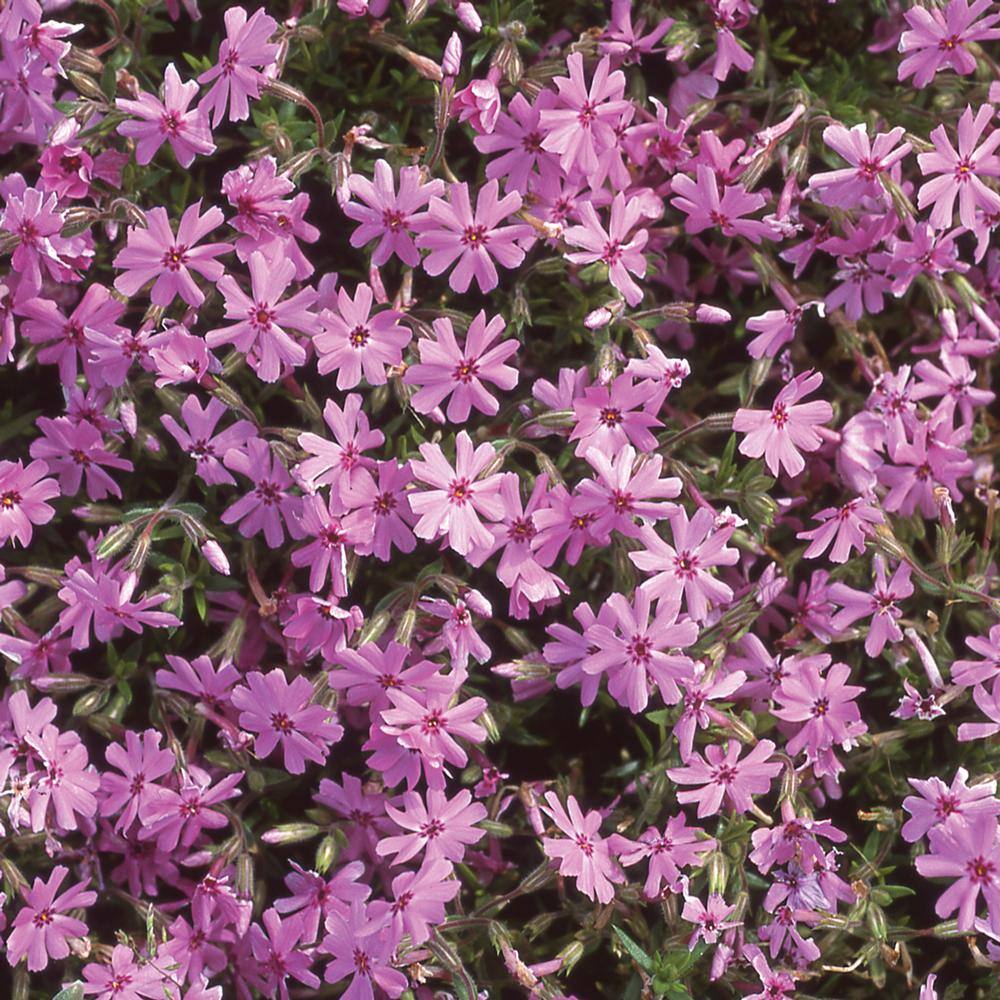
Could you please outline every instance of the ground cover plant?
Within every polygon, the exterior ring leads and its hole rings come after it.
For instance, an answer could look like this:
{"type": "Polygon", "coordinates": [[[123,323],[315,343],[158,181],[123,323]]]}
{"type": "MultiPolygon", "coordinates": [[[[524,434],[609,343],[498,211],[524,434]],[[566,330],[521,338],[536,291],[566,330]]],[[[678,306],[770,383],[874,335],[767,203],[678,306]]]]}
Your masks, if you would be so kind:
{"type": "Polygon", "coordinates": [[[0,0],[0,997],[16,1000],[249,1000],[258,996],[439,999],[1000,997],[1000,591],[996,566],[1000,248],[1000,4],[986,0],[827,3],[352,0],[230,5],[207,0],[0,0]]]}

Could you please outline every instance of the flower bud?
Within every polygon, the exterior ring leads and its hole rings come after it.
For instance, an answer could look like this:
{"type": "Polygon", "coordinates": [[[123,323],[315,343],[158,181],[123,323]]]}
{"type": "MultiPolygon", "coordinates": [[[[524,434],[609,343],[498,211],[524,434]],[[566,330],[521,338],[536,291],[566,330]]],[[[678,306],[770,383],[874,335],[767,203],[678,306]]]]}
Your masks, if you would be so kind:
{"type": "Polygon", "coordinates": [[[463,51],[461,40],[457,33],[453,32],[445,46],[442,62],[442,70],[445,75],[453,77],[458,75],[461,69],[461,63],[463,51]]]}
{"type": "Polygon", "coordinates": [[[731,314],[725,309],[707,304],[701,304],[696,307],[695,314],[695,321],[708,324],[723,324],[731,322],[732,318],[731,314]]]}
{"type": "Polygon", "coordinates": [[[482,29],[482,21],[480,16],[474,5],[466,0],[460,0],[455,9],[459,22],[468,30],[474,34],[479,34],[482,29]]]}
{"type": "Polygon", "coordinates": [[[312,823],[301,822],[278,825],[262,834],[261,839],[265,842],[272,845],[283,845],[299,843],[309,840],[322,833],[322,828],[312,823]]]}
{"type": "Polygon", "coordinates": [[[216,540],[209,538],[202,544],[201,549],[202,555],[212,568],[221,574],[226,576],[230,575],[230,564],[224,552],[219,544],[216,540]]]}

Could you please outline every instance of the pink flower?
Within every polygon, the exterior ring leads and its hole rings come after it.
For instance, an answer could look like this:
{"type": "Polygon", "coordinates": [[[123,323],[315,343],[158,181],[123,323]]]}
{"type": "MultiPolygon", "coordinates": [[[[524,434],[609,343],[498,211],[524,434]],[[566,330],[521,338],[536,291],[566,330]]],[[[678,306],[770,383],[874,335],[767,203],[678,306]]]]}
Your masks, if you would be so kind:
{"type": "Polygon", "coordinates": [[[273,907],[265,911],[261,918],[263,926],[254,922],[250,928],[250,943],[253,955],[257,962],[262,989],[273,997],[277,991],[280,1000],[290,1000],[287,980],[289,976],[311,989],[320,988],[321,980],[309,970],[314,961],[311,952],[305,950],[311,939],[306,934],[302,916],[294,915],[282,919],[277,909],[273,907]]]}
{"type": "Polygon", "coordinates": [[[946,785],[939,777],[933,776],[928,779],[908,778],[909,783],[919,794],[906,797],[901,805],[911,816],[902,827],[901,834],[908,843],[914,843],[922,839],[932,828],[943,826],[952,816],[969,823],[977,815],[997,816],[1000,812],[1000,801],[995,796],[997,788],[997,780],[978,781],[971,786],[967,785],[969,773],[965,768],[959,767],[950,785],[946,785]]]}
{"type": "Polygon", "coordinates": [[[25,884],[20,887],[21,896],[25,904],[14,919],[11,932],[7,940],[7,958],[11,966],[16,966],[27,954],[27,967],[30,972],[37,972],[46,968],[50,959],[61,961],[71,954],[67,939],[84,937],[88,932],[88,925],[82,921],[66,915],[68,911],[94,905],[98,894],[84,888],[86,883],[79,883],[56,896],[68,873],[66,866],[57,865],[46,882],[36,876],[30,890],[25,884]]]}
{"type": "Polygon", "coordinates": [[[740,760],[741,743],[731,738],[725,748],[717,744],[708,745],[703,759],[699,753],[693,753],[686,767],[667,769],[668,778],[679,784],[703,786],[695,789],[678,791],[677,798],[680,803],[698,802],[698,818],[718,813],[724,798],[738,814],[752,810],[752,795],[765,794],[770,790],[772,780],[782,769],[782,763],[770,759],[776,748],[772,741],[765,739],[758,742],[746,757],[740,760]]]}
{"type": "Polygon", "coordinates": [[[123,295],[133,296],[150,280],[154,281],[150,294],[151,301],[157,306],[168,307],[178,293],[188,305],[197,308],[204,302],[204,295],[190,274],[192,269],[214,284],[224,275],[224,267],[214,258],[233,249],[228,243],[212,243],[196,246],[199,241],[223,223],[223,213],[216,207],[210,207],[204,215],[200,215],[201,199],[184,210],[175,238],[165,210],[159,206],[145,213],[146,228],[129,227],[126,248],[115,257],[114,266],[125,271],[115,279],[114,287],[123,295]]]}
{"type": "Polygon", "coordinates": [[[242,771],[228,774],[213,786],[208,773],[196,766],[189,765],[179,790],[165,789],[150,808],[148,816],[139,830],[139,840],[154,840],[160,851],[173,852],[180,843],[187,849],[196,841],[203,829],[219,829],[228,825],[229,820],[222,812],[211,807],[241,794],[237,788],[243,775],[242,771]]]}
{"type": "Polygon", "coordinates": [[[33,187],[27,187],[21,178],[20,189],[3,193],[6,203],[0,222],[0,228],[13,237],[15,245],[11,254],[11,268],[22,276],[31,292],[37,294],[41,286],[43,264],[47,274],[57,281],[64,281],[72,277],[70,262],[73,255],[74,242],[60,235],[65,223],[58,209],[58,199],[55,193],[45,193],[33,187]]]}
{"type": "Polygon", "coordinates": [[[228,507],[220,517],[224,524],[239,524],[240,535],[249,539],[263,530],[268,547],[278,548],[284,540],[283,524],[293,538],[301,537],[299,520],[303,499],[292,494],[293,481],[285,466],[265,441],[259,438],[248,439],[243,448],[233,448],[226,452],[225,461],[229,468],[249,478],[254,484],[254,489],[228,507]]]}
{"type": "Polygon", "coordinates": [[[642,251],[649,235],[645,229],[640,229],[629,237],[644,213],[644,202],[638,198],[627,199],[620,191],[612,200],[609,228],[605,231],[591,201],[580,202],[579,209],[584,224],[567,228],[563,236],[570,245],[582,247],[583,251],[567,253],[567,259],[576,264],[586,264],[602,261],[608,268],[609,280],[631,306],[637,305],[643,297],[643,290],[630,276],[629,272],[641,278],[646,274],[646,261],[642,251]]]}
{"type": "Polygon", "coordinates": [[[182,428],[171,414],[164,414],[161,418],[162,424],[173,437],[182,450],[196,462],[196,474],[206,485],[235,484],[235,480],[222,463],[224,456],[232,449],[245,449],[250,439],[256,436],[256,429],[250,421],[241,419],[219,433],[215,430],[221,417],[229,412],[227,407],[213,396],[203,408],[194,394],[188,395],[181,406],[180,413],[186,426],[182,428]]]}
{"type": "Polygon", "coordinates": [[[27,744],[36,751],[41,761],[42,769],[33,786],[29,798],[32,831],[36,833],[49,828],[49,807],[54,812],[56,829],[63,831],[79,829],[78,816],[87,821],[97,814],[98,804],[94,793],[100,788],[101,779],[95,769],[90,766],[87,750],[77,734],[73,732],[60,733],[53,724],[48,724],[43,728],[40,736],[29,735],[26,739],[27,744]]]}
{"type": "Polygon", "coordinates": [[[943,229],[952,226],[955,200],[959,199],[959,215],[962,225],[969,230],[977,229],[976,208],[988,214],[1000,212],[1000,195],[984,184],[981,177],[1000,177],[1000,157],[994,153],[1000,143],[1000,129],[996,129],[979,145],[982,135],[993,118],[995,111],[991,104],[979,106],[974,118],[971,106],[967,106],[959,120],[958,131],[958,152],[953,146],[944,125],[939,125],[931,131],[930,138],[936,149],[932,152],[920,153],[917,158],[923,175],[934,173],[941,175],[920,186],[917,202],[920,209],[932,206],[929,221],[934,228],[943,229]]]}
{"type": "Polygon", "coordinates": [[[618,858],[623,866],[630,866],[645,858],[649,859],[648,873],[644,888],[645,895],[650,899],[660,898],[664,882],[666,891],[674,891],[678,888],[682,868],[702,864],[705,854],[715,849],[717,843],[714,838],[708,837],[700,828],[687,826],[685,817],[682,813],[668,819],[662,833],[656,827],[650,827],[618,858]]]}
{"type": "Polygon", "coordinates": [[[929,878],[952,878],[956,880],[939,898],[934,908],[942,920],[958,909],[957,925],[960,931],[969,931],[973,929],[980,893],[986,901],[991,928],[994,934],[1000,933],[1000,840],[996,815],[978,814],[969,818],[954,816],[928,832],[931,852],[917,857],[915,862],[918,873],[929,878]]]}
{"type": "Polygon", "coordinates": [[[114,826],[117,831],[127,831],[137,819],[141,821],[148,813],[150,807],[162,790],[155,780],[172,771],[178,761],[170,749],[160,749],[161,734],[153,729],[146,729],[141,737],[130,729],[125,732],[126,750],[119,743],[111,743],[104,753],[109,765],[122,773],[105,771],[101,777],[101,816],[119,816],[114,826]]]}
{"type": "Polygon", "coordinates": [[[697,167],[697,182],[680,173],[672,179],[671,187],[676,196],[672,201],[673,206],[686,214],[685,232],[696,234],[710,228],[718,228],[725,237],[741,236],[758,245],[762,238],[776,235],[768,223],[741,218],[763,207],[767,200],[762,193],[747,193],[741,184],[725,185],[720,199],[716,173],[711,166],[700,162],[697,167]]]}
{"type": "Polygon", "coordinates": [[[473,802],[470,790],[462,789],[450,800],[444,791],[429,788],[426,797],[426,804],[416,792],[407,792],[402,797],[403,810],[399,809],[390,803],[386,804],[386,811],[398,827],[411,832],[385,838],[379,841],[376,850],[380,857],[395,855],[391,863],[395,865],[403,864],[423,852],[426,862],[443,858],[453,862],[462,862],[467,846],[478,842],[485,834],[476,824],[487,817],[487,810],[481,803],[473,802]]]}
{"type": "Polygon", "coordinates": [[[722,932],[730,928],[740,926],[740,921],[729,921],[725,919],[734,911],[735,906],[727,905],[720,893],[709,894],[707,905],[696,897],[685,894],[685,902],[681,915],[682,919],[695,926],[695,931],[689,940],[689,948],[693,949],[698,941],[702,940],[707,944],[716,944],[722,932]]]}
{"type": "Polygon", "coordinates": [[[968,0],[949,0],[944,9],[930,8],[918,4],[911,7],[902,14],[910,28],[902,33],[899,43],[899,51],[907,54],[898,67],[898,78],[901,82],[912,75],[914,87],[924,88],[941,68],[949,67],[962,76],[972,73],[976,65],[975,59],[966,47],[966,43],[1000,38],[1000,29],[992,26],[1000,19],[1000,13],[985,14],[992,6],[991,0],[976,0],[970,5],[968,0]]]}
{"type": "Polygon", "coordinates": [[[334,496],[325,501],[319,494],[304,498],[298,519],[302,535],[315,540],[292,553],[292,564],[299,567],[306,566],[310,568],[309,589],[316,594],[322,589],[329,573],[333,595],[344,598],[348,591],[346,577],[346,563],[348,548],[358,540],[370,538],[373,525],[373,517],[370,512],[360,511],[355,515],[344,516],[345,512],[341,502],[334,496]]]}
{"type": "Polygon", "coordinates": [[[165,140],[169,142],[181,166],[189,167],[197,154],[210,155],[216,150],[206,116],[200,109],[189,110],[189,106],[197,95],[199,88],[195,80],[182,84],[174,64],[170,63],[166,68],[161,100],[146,92],[141,93],[138,100],[116,98],[116,106],[140,120],[123,122],[117,129],[120,134],[137,140],[136,160],[139,165],[147,165],[165,140]]]}
{"type": "Polygon", "coordinates": [[[544,108],[540,114],[540,124],[546,134],[541,144],[543,149],[559,155],[562,168],[569,175],[576,167],[586,176],[598,168],[598,153],[617,142],[614,130],[622,116],[629,108],[629,102],[624,99],[625,75],[619,70],[612,71],[609,57],[602,58],[596,67],[589,89],[587,88],[582,53],[571,53],[567,59],[568,77],[557,76],[554,81],[558,91],[559,103],[555,108],[544,108]]]}
{"type": "Polygon", "coordinates": [[[29,449],[32,457],[46,460],[49,471],[58,476],[60,488],[65,495],[73,496],[79,491],[82,479],[86,476],[87,493],[91,500],[101,500],[110,495],[121,497],[121,490],[102,466],[132,471],[133,463],[114,454],[105,448],[102,434],[90,423],[74,424],[68,417],[48,418],[39,416],[37,423],[44,436],[33,441],[29,449]]]}
{"type": "Polygon", "coordinates": [[[959,726],[958,735],[959,742],[988,739],[1000,732],[1000,679],[995,679],[988,693],[985,684],[977,684],[973,691],[973,699],[977,707],[990,722],[982,722],[963,723],[959,726]]]}
{"type": "Polygon", "coordinates": [[[524,260],[524,252],[515,241],[531,234],[530,228],[523,224],[501,225],[502,220],[521,209],[521,195],[512,191],[499,200],[497,180],[489,180],[480,188],[474,213],[472,207],[466,182],[450,184],[448,202],[436,196],[431,199],[426,224],[416,241],[417,247],[431,251],[423,260],[424,271],[435,277],[457,264],[449,277],[450,287],[457,292],[466,292],[474,276],[481,291],[487,292],[498,286],[499,281],[494,259],[504,268],[515,268],[524,260]]]}
{"type": "Polygon", "coordinates": [[[578,888],[591,899],[607,905],[614,897],[614,883],[623,883],[626,878],[612,855],[612,850],[620,842],[629,843],[616,835],[605,839],[598,834],[602,819],[600,811],[592,810],[583,814],[574,796],[570,795],[564,808],[555,793],[550,791],[545,794],[546,806],[541,807],[542,811],[551,818],[564,836],[560,837],[542,837],[542,843],[545,856],[560,861],[559,874],[576,878],[578,888]]]}
{"type": "Polygon", "coordinates": [[[454,868],[450,863],[442,859],[433,860],[427,859],[418,872],[405,872],[395,877],[392,882],[393,901],[391,908],[393,932],[398,935],[408,932],[414,944],[418,946],[430,938],[433,929],[441,925],[445,918],[445,904],[456,897],[462,888],[459,880],[451,877],[454,868]]]}
{"type": "Polygon", "coordinates": [[[324,420],[334,436],[334,442],[308,432],[299,435],[298,444],[311,456],[295,468],[296,477],[311,492],[321,485],[329,485],[343,495],[358,483],[363,472],[375,467],[374,460],[364,456],[365,451],[382,446],[385,439],[382,431],[370,429],[368,417],[361,409],[362,399],[358,393],[347,395],[342,408],[331,399],[327,401],[323,411],[324,420]]]}
{"type": "Polygon", "coordinates": [[[372,254],[371,264],[380,268],[394,253],[406,266],[415,267],[420,263],[420,256],[411,234],[422,231],[429,218],[425,207],[432,197],[439,197],[444,191],[444,182],[435,178],[424,183],[420,167],[410,166],[400,168],[400,185],[398,195],[395,190],[392,169],[385,160],[377,160],[374,166],[374,183],[358,173],[350,174],[349,185],[351,194],[361,199],[364,205],[349,200],[343,207],[344,214],[362,224],[351,234],[351,246],[361,247],[378,237],[379,242],[372,254]]]}
{"type": "Polygon", "coordinates": [[[344,287],[338,289],[337,309],[323,310],[319,316],[324,330],[312,339],[318,358],[318,369],[321,374],[337,371],[337,389],[352,389],[361,381],[362,373],[370,385],[383,385],[387,382],[386,366],[395,367],[401,365],[403,352],[412,338],[411,331],[398,323],[403,315],[391,309],[379,311],[371,317],[373,294],[370,285],[359,283],[353,301],[344,287]]]}
{"type": "Polygon", "coordinates": [[[100,1000],[142,1000],[146,998],[158,1000],[164,996],[165,979],[163,974],[151,963],[138,964],[133,949],[120,943],[114,947],[109,962],[105,964],[89,963],[83,968],[83,975],[86,982],[83,988],[83,994],[96,996],[100,1000]]]}
{"type": "Polygon", "coordinates": [[[506,188],[526,194],[530,185],[541,173],[551,175],[557,167],[556,156],[541,148],[544,132],[540,123],[541,110],[553,107],[555,100],[552,90],[542,89],[532,105],[520,91],[512,96],[505,113],[502,109],[490,134],[478,134],[473,141],[478,151],[488,154],[502,153],[489,161],[486,168],[486,178],[506,181],[506,188]]]}
{"type": "Polygon", "coordinates": [[[249,117],[249,99],[257,100],[266,78],[258,69],[272,66],[279,51],[279,45],[269,42],[277,27],[277,22],[260,7],[248,20],[246,12],[242,7],[231,7],[225,11],[226,38],[220,44],[217,63],[198,77],[198,83],[203,85],[215,81],[198,106],[199,111],[212,116],[213,127],[218,127],[225,116],[228,103],[230,121],[243,121],[249,117]]]}
{"type": "Polygon", "coordinates": [[[468,432],[460,431],[456,438],[456,454],[454,468],[445,458],[440,445],[423,443],[419,449],[424,461],[411,461],[414,478],[432,488],[412,492],[409,497],[412,510],[419,518],[414,530],[417,537],[430,540],[446,535],[449,547],[464,557],[475,547],[489,546],[493,538],[480,520],[480,516],[495,521],[503,517],[503,506],[499,493],[502,478],[499,472],[480,478],[483,472],[496,461],[496,449],[486,441],[474,449],[468,432]]]}
{"type": "Polygon", "coordinates": [[[659,420],[645,408],[658,394],[658,387],[651,379],[635,384],[631,375],[624,373],[615,378],[610,387],[601,385],[589,386],[573,403],[575,424],[569,440],[579,442],[574,453],[579,457],[585,456],[590,448],[595,448],[609,455],[615,454],[630,442],[640,452],[653,452],[658,443],[650,428],[663,426],[659,420]]]}
{"type": "Polygon", "coordinates": [[[725,605],[733,598],[732,589],[709,572],[712,567],[736,564],[739,558],[738,550],[727,547],[735,526],[716,527],[716,513],[701,506],[689,521],[683,508],[679,507],[668,516],[674,542],[673,546],[664,541],[651,526],[643,529],[638,533],[645,550],[629,553],[630,560],[640,569],[653,574],[640,588],[652,599],[674,603],[679,607],[683,596],[689,613],[694,620],[701,622],[707,618],[709,605],[725,605]]]}
{"type": "Polygon", "coordinates": [[[956,660],[951,664],[951,678],[954,683],[963,687],[969,687],[992,679],[1000,673],[1000,624],[992,626],[988,636],[973,636],[965,638],[965,644],[982,658],[978,660],[956,660]]]}
{"type": "Polygon", "coordinates": [[[245,684],[235,688],[231,695],[232,704],[240,711],[239,726],[254,733],[254,754],[259,759],[265,759],[281,745],[284,767],[293,774],[303,774],[307,760],[322,765],[326,759],[329,745],[338,741],[343,735],[342,726],[328,720],[334,716],[333,710],[320,704],[310,704],[314,691],[312,683],[304,676],[298,675],[289,683],[283,669],[277,668],[266,674],[255,671],[247,675],[245,684]]]}
{"type": "MultiPolygon", "coordinates": [[[[495,80],[490,78],[492,73],[483,79],[474,79],[464,88],[455,93],[452,106],[460,122],[470,122],[475,132],[481,134],[490,134],[494,129],[502,104],[495,80]]],[[[498,69],[495,74],[499,77],[498,69]]]]}
{"type": "Polygon", "coordinates": [[[353,902],[347,915],[332,911],[325,926],[329,932],[324,938],[318,950],[333,957],[325,972],[325,982],[336,983],[351,976],[351,981],[342,996],[347,1000],[374,1000],[376,987],[393,1000],[401,995],[408,985],[407,977],[392,967],[396,944],[395,939],[381,921],[373,920],[362,902],[353,902]]]}
{"type": "Polygon", "coordinates": [[[224,664],[216,671],[210,658],[205,654],[190,661],[169,653],[165,656],[170,669],[158,669],[155,676],[157,686],[165,689],[174,690],[190,695],[216,711],[229,703],[231,690],[240,674],[231,664],[224,664]]]}
{"type": "Polygon", "coordinates": [[[403,383],[419,387],[410,400],[412,407],[420,413],[430,413],[450,396],[447,412],[448,421],[465,423],[472,407],[489,415],[495,415],[500,408],[496,398],[487,391],[482,383],[489,382],[506,391],[511,391],[518,382],[517,370],[505,363],[518,349],[517,340],[509,339],[490,347],[504,331],[505,323],[501,316],[493,316],[487,324],[485,311],[481,310],[469,325],[463,348],[459,347],[449,317],[434,319],[432,326],[437,339],[421,338],[416,342],[421,362],[408,367],[403,383]]]}
{"type": "Polygon", "coordinates": [[[845,684],[850,676],[850,667],[842,663],[829,664],[830,657],[822,656],[822,667],[827,672],[821,674],[820,657],[810,657],[797,664],[797,669],[785,676],[774,694],[774,699],[780,707],[773,709],[773,714],[784,721],[801,724],[801,728],[787,743],[788,753],[794,755],[805,749],[810,759],[839,744],[845,751],[855,744],[857,737],[867,730],[867,725],[861,721],[860,711],[854,701],[865,689],[859,686],[845,684]]]}
{"type": "Polygon", "coordinates": [[[248,357],[248,361],[260,379],[266,382],[276,382],[284,366],[295,368],[306,361],[306,350],[285,329],[312,335],[322,332],[318,318],[310,309],[317,299],[317,292],[307,286],[285,300],[281,298],[295,276],[295,264],[286,256],[271,260],[257,250],[250,255],[249,266],[253,297],[247,296],[232,275],[224,275],[217,284],[225,299],[225,318],[238,321],[233,325],[212,330],[206,334],[206,343],[213,348],[229,342],[248,357]]]}
{"type": "Polygon", "coordinates": [[[825,144],[836,151],[849,163],[851,167],[817,173],[810,177],[809,188],[819,192],[820,198],[825,204],[846,208],[855,207],[865,198],[883,201],[886,193],[880,178],[913,149],[909,141],[898,145],[906,130],[899,126],[886,133],[878,133],[873,141],[869,139],[866,125],[861,122],[849,130],[839,123],[827,126],[823,134],[825,144]]]}
{"type": "Polygon", "coordinates": [[[748,435],[740,442],[739,451],[743,454],[755,458],[764,456],[767,467],[776,476],[782,468],[791,476],[797,475],[806,467],[800,451],[812,452],[818,449],[823,441],[815,428],[829,421],[834,414],[831,406],[826,400],[798,403],[799,399],[818,389],[824,378],[819,372],[809,371],[798,375],[785,385],[778,394],[769,412],[744,408],[738,409],[733,420],[733,430],[748,435]]]}
{"type": "Polygon", "coordinates": [[[872,621],[865,640],[865,652],[872,657],[879,656],[887,642],[899,643],[904,637],[896,621],[903,614],[895,603],[912,595],[914,588],[910,578],[911,572],[909,562],[900,562],[891,579],[887,583],[885,559],[877,554],[874,558],[875,580],[872,591],[857,590],[839,582],[831,585],[828,591],[830,599],[842,607],[832,618],[830,623],[835,630],[841,631],[861,618],[872,616],[872,621]]]}
{"type": "Polygon", "coordinates": [[[416,538],[410,529],[415,519],[410,506],[407,488],[413,479],[409,463],[399,465],[394,459],[377,463],[376,479],[368,469],[359,469],[350,484],[342,488],[343,500],[351,510],[370,510],[374,521],[373,534],[369,540],[357,543],[355,550],[361,555],[373,554],[382,561],[389,561],[393,546],[403,552],[412,552],[416,545],[416,538]]]}
{"type": "Polygon", "coordinates": [[[47,501],[60,495],[59,485],[52,479],[45,478],[49,470],[47,464],[40,460],[33,461],[25,468],[19,459],[18,462],[0,461],[0,545],[12,538],[24,547],[28,546],[32,537],[34,525],[44,525],[51,521],[55,512],[47,501]]]}
{"type": "Polygon", "coordinates": [[[814,515],[814,519],[822,522],[818,528],[800,532],[795,536],[800,539],[809,540],[810,544],[803,554],[803,558],[818,558],[833,543],[829,558],[832,562],[841,563],[847,562],[853,549],[860,555],[864,552],[868,535],[872,531],[866,525],[884,524],[884,516],[878,508],[860,498],[854,498],[838,508],[825,508],[814,515]]]}

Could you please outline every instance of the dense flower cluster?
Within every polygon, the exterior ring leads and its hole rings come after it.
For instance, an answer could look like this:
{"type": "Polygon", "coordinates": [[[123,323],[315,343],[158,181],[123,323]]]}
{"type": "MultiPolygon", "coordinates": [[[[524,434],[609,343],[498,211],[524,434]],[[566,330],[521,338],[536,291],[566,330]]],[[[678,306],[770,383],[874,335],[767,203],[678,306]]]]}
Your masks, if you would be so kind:
{"type": "Polygon", "coordinates": [[[790,4],[772,23],[751,0],[612,1],[603,21],[588,4],[564,22],[562,5],[368,0],[261,7],[0,0],[0,449],[0,828],[2,996],[152,1000],[523,996],[539,1000],[714,996],[984,996],[1000,970],[1000,620],[994,371],[1000,351],[1000,69],[996,2],[790,4]],[[860,48],[850,59],[796,34],[807,15],[860,48]]]}

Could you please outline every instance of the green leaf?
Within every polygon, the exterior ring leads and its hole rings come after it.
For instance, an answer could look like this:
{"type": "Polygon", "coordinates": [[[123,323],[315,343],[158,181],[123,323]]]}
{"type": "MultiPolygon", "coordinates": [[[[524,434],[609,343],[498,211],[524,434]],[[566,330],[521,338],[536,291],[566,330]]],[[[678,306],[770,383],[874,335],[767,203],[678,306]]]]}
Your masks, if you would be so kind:
{"type": "Polygon", "coordinates": [[[632,938],[615,925],[612,929],[622,945],[631,957],[639,964],[642,969],[648,973],[652,972],[654,967],[652,957],[642,949],[632,938]]]}
{"type": "Polygon", "coordinates": [[[83,991],[84,985],[80,980],[68,985],[55,994],[52,1000],[83,1000],[84,995],[83,991]]]}

